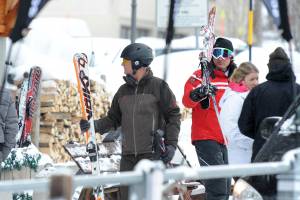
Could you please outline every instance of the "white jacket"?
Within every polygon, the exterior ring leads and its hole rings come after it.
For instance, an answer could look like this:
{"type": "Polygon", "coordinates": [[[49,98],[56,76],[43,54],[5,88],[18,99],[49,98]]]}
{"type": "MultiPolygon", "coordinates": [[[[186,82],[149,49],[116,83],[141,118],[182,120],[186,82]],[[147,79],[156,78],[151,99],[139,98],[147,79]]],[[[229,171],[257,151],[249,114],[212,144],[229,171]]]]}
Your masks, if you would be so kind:
{"type": "Polygon", "coordinates": [[[223,134],[226,136],[228,143],[228,149],[229,163],[244,163],[250,162],[252,151],[252,146],[253,140],[250,138],[243,135],[240,131],[238,125],[238,120],[242,109],[243,103],[245,99],[249,92],[238,92],[234,91],[230,88],[227,88],[224,94],[220,100],[219,105],[221,107],[220,116],[220,123],[223,134]],[[229,162],[234,161],[235,162],[229,162]]]}

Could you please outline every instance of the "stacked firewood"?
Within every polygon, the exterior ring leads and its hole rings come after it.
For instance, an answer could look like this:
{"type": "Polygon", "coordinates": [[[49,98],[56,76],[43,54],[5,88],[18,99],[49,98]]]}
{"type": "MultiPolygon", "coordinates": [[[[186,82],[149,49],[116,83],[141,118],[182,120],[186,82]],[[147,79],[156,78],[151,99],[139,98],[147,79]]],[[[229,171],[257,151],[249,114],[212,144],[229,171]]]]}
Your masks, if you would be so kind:
{"type": "MultiPolygon", "coordinates": [[[[39,149],[43,152],[49,154],[55,162],[65,162],[71,159],[62,146],[71,141],[81,143],[85,143],[84,137],[79,128],[79,122],[82,116],[79,98],[79,95],[76,84],[69,81],[59,80],[48,80],[41,83],[40,104],[39,149]]],[[[94,81],[91,81],[91,92],[94,117],[96,119],[106,115],[110,105],[109,94],[105,91],[104,86],[94,81]]],[[[99,133],[97,136],[100,137],[99,133]]]]}

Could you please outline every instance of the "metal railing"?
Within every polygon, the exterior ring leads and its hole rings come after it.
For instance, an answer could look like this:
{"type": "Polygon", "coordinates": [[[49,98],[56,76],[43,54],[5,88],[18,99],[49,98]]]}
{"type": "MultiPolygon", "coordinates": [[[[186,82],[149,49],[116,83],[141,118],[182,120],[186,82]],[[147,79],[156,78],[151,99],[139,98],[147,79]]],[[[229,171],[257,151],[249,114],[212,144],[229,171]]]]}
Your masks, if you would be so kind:
{"type": "MultiPolygon", "coordinates": [[[[193,180],[219,178],[230,177],[275,174],[280,174],[278,177],[278,199],[295,200],[300,198],[300,148],[287,152],[284,156],[282,161],[276,162],[261,163],[237,165],[226,165],[202,167],[197,169],[183,166],[169,169],[165,169],[164,165],[159,161],[155,161],[143,160],[138,163],[134,171],[126,172],[122,172],[115,174],[106,174],[95,176],[88,175],[84,176],[74,176],[72,180],[73,189],[79,186],[91,186],[93,187],[101,185],[110,184],[130,185],[130,200],[159,200],[162,198],[162,194],[165,182],[171,180],[177,181],[184,180],[193,180]]],[[[49,191],[50,179],[42,178],[44,179],[34,179],[24,180],[6,181],[0,182],[0,191],[11,191],[15,192],[27,190],[42,191],[49,191]]]]}

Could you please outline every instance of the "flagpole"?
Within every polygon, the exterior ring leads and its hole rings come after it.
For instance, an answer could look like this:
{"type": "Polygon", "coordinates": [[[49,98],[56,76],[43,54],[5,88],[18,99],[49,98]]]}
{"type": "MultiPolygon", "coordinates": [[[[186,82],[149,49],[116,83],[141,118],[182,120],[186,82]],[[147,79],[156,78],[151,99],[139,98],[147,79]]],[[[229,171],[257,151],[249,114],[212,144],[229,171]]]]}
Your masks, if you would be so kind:
{"type": "Polygon", "coordinates": [[[249,54],[249,62],[251,62],[252,58],[252,51],[253,35],[253,1],[251,0],[249,1],[250,5],[249,3],[248,21],[248,38],[249,54]]]}

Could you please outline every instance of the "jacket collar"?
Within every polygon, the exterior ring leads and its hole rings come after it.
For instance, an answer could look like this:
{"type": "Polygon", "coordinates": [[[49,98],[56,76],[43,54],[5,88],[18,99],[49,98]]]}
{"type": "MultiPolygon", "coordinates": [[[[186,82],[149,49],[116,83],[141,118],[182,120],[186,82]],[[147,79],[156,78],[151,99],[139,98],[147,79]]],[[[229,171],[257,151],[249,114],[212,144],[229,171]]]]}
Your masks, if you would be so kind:
{"type": "Polygon", "coordinates": [[[217,69],[214,69],[214,72],[215,76],[220,77],[227,77],[228,71],[225,71],[225,72],[221,70],[217,69]]]}
{"type": "Polygon", "coordinates": [[[241,83],[230,82],[229,85],[230,89],[236,92],[245,92],[249,90],[246,86],[247,85],[245,85],[241,83]]]}
{"type": "Polygon", "coordinates": [[[143,78],[139,81],[138,81],[131,75],[129,75],[123,76],[123,78],[127,85],[128,84],[130,86],[134,86],[141,85],[145,84],[147,81],[148,80],[153,77],[153,73],[151,69],[149,68],[148,68],[143,78]]]}

